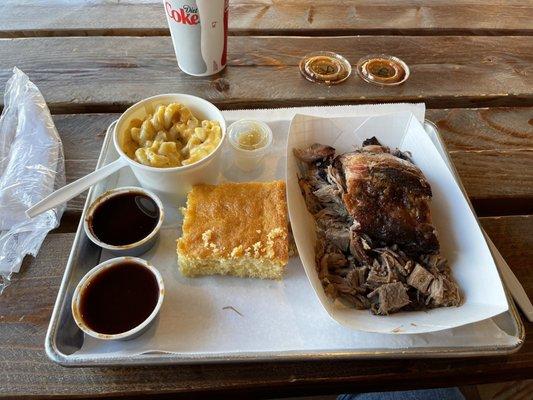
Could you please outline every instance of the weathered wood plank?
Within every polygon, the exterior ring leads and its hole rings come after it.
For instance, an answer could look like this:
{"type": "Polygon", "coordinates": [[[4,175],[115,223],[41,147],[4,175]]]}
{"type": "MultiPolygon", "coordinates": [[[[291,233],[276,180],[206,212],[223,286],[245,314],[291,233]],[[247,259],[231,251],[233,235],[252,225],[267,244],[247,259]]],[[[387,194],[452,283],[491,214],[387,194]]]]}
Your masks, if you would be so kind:
{"type": "MultiPolygon", "coordinates": [[[[472,359],[406,360],[329,361],[186,366],[170,367],[102,368],[67,369],[51,363],[45,356],[43,346],[45,332],[74,234],[52,234],[47,238],[39,255],[35,260],[26,260],[21,272],[0,299],[0,377],[2,384],[0,396],[11,399],[26,396],[72,396],[93,398],[102,396],[145,395],[155,398],[162,394],[180,393],[189,399],[193,393],[209,398],[236,398],[236,391],[251,398],[270,398],[283,395],[356,392],[406,388],[437,387],[492,382],[504,379],[518,379],[530,377],[533,370],[533,323],[526,324],[528,336],[524,345],[518,353],[506,357],[476,358],[472,359]]],[[[533,215],[481,219],[482,223],[523,284],[529,296],[533,296],[533,215]]]]}
{"type": "Polygon", "coordinates": [[[515,216],[511,217],[503,217],[481,218],[482,224],[488,234],[497,246],[505,260],[512,268],[518,279],[524,287],[530,299],[533,299],[533,217],[529,216],[515,216]],[[530,258],[529,262],[526,258],[530,258]]]}
{"type": "MultiPolygon", "coordinates": [[[[496,108],[492,109],[429,110],[426,117],[437,124],[470,196],[476,202],[496,199],[501,204],[497,210],[501,215],[512,209],[512,213],[530,212],[533,201],[533,126],[530,122],[530,118],[533,114],[533,108],[496,108]],[[518,198],[522,200],[519,207],[508,205],[518,198]]],[[[107,126],[121,114],[76,114],[74,115],[54,115],[54,120],[63,141],[66,160],[67,182],[77,179],[93,170],[101,148],[107,126]]],[[[68,211],[80,212],[85,200],[85,194],[69,202],[68,211]]],[[[481,211],[481,216],[491,212],[492,204],[487,204],[481,211]]],[[[75,227],[75,221],[68,226],[75,227]]]]}
{"type": "Polygon", "coordinates": [[[450,151],[463,150],[510,150],[533,149],[533,108],[487,108],[485,109],[455,109],[427,110],[426,115],[428,119],[434,122],[445,138],[447,146],[450,151]]]}
{"type": "Polygon", "coordinates": [[[229,37],[229,67],[214,77],[190,77],[179,71],[169,37],[100,37],[1,39],[0,44],[0,92],[15,65],[25,71],[40,88],[53,111],[66,113],[84,110],[106,112],[119,111],[142,98],[160,93],[185,92],[203,97],[225,108],[241,108],[245,107],[358,103],[404,101],[425,101],[430,108],[509,105],[533,105],[533,56],[530,37],[404,37],[386,36],[368,37],[229,37]],[[332,50],[345,55],[353,64],[361,57],[378,49],[386,53],[392,53],[404,59],[411,66],[412,76],[405,84],[395,87],[384,88],[365,83],[355,75],[342,84],[332,87],[314,84],[301,77],[297,65],[303,55],[318,48],[332,50]]]}
{"type": "MultiPolygon", "coordinates": [[[[533,210],[533,150],[528,151],[520,151],[468,152],[460,151],[451,153],[455,165],[466,189],[468,195],[473,202],[479,215],[495,215],[491,208],[498,202],[498,213],[510,213],[514,214],[533,210]],[[477,204],[484,201],[482,208],[478,208],[477,204]],[[488,204],[485,200],[491,200],[488,204]],[[510,200],[510,204],[505,203],[510,200]]],[[[66,159],[66,173],[67,183],[76,180],[93,171],[96,165],[96,159],[88,159],[76,161],[66,159]]],[[[68,210],[72,211],[81,212],[85,201],[85,193],[68,202],[68,210]]]]}
{"type": "Polygon", "coordinates": [[[533,149],[526,150],[515,150],[493,151],[488,150],[470,151],[454,151],[450,153],[469,196],[475,199],[487,197],[500,198],[503,202],[506,198],[521,197],[519,198],[529,197],[533,203],[533,149]],[[490,196],[485,195],[490,191],[490,196]]]}
{"type": "MultiPolygon", "coordinates": [[[[118,118],[120,114],[74,114],[72,115],[57,115],[53,116],[57,128],[63,143],[65,159],[65,170],[67,183],[78,179],[94,170],[103,144],[107,127],[116,119],[118,118]]],[[[74,211],[79,215],[84,206],[87,192],[84,192],[67,203],[67,211],[74,211]]],[[[77,229],[77,223],[73,222],[70,226],[77,229]]]]}
{"type": "MultiPolygon", "coordinates": [[[[533,149],[533,107],[517,107],[517,108],[445,109],[430,109],[426,111],[426,118],[436,124],[445,141],[448,151],[475,150],[516,150],[533,149]]],[[[61,114],[53,116],[55,123],[62,136],[64,148],[67,153],[75,154],[83,148],[84,157],[93,159],[98,157],[107,126],[112,122],[120,117],[120,113],[109,113],[105,114],[61,114]]]]}
{"type": "MultiPolygon", "coordinates": [[[[422,35],[433,34],[461,35],[532,34],[533,5],[526,1],[487,2],[476,0],[460,0],[445,5],[441,1],[403,0],[394,2],[365,0],[290,0],[282,1],[260,0],[231,0],[230,5],[230,34],[282,35],[324,35],[395,34],[422,35]]],[[[93,1],[84,3],[74,2],[69,4],[51,1],[40,2],[7,0],[3,4],[0,36],[6,37],[29,36],[48,36],[117,35],[140,36],[168,35],[169,33],[161,1],[139,3],[130,1],[93,1]]]]}

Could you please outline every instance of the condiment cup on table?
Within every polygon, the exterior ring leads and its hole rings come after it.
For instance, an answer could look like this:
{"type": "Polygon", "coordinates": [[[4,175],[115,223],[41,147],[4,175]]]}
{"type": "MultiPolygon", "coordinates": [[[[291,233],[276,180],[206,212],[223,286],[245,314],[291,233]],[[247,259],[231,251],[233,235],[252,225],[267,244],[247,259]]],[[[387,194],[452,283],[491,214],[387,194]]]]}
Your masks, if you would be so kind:
{"type": "Polygon", "coordinates": [[[152,192],[139,187],[122,187],[107,191],[98,197],[89,207],[84,218],[83,225],[86,234],[93,243],[120,256],[137,256],[149,250],[156,243],[164,218],[164,208],[160,199],[152,192]]]}
{"type": "Polygon", "coordinates": [[[56,191],[30,208],[26,212],[27,216],[31,218],[71,199],[93,185],[126,166],[130,167],[141,186],[155,192],[166,200],[174,202],[184,202],[187,193],[195,183],[217,183],[219,176],[221,161],[220,157],[226,134],[226,123],[220,110],[210,102],[195,96],[184,94],[164,94],[147,98],[135,104],[126,110],[118,120],[113,133],[113,143],[120,157],[111,163],[56,191]],[[160,105],[167,105],[172,103],[179,103],[189,108],[193,115],[200,120],[218,121],[221,129],[221,140],[213,151],[205,157],[189,165],[161,168],[144,165],[130,158],[122,149],[134,119],[145,119],[149,114],[153,114],[160,105]]]}
{"type": "Polygon", "coordinates": [[[71,304],[72,315],[79,328],[88,335],[101,340],[131,340],[141,335],[150,328],[159,312],[164,298],[164,287],[163,280],[158,270],[142,259],[134,257],[118,257],[103,262],[92,269],[80,280],[74,292],[71,304]],[[136,279],[130,279],[131,275],[136,275],[136,279]],[[123,331],[120,327],[126,327],[123,331]]]}

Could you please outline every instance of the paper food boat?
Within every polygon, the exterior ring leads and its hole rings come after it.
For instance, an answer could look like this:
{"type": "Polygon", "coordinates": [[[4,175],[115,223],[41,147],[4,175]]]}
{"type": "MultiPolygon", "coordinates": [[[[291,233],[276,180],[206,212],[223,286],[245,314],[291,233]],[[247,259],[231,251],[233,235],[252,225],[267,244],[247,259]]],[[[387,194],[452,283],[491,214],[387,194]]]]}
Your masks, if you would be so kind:
{"type": "Polygon", "coordinates": [[[321,303],[332,318],[340,324],[356,330],[381,333],[423,333],[453,328],[490,318],[508,310],[508,305],[499,274],[478,222],[453,176],[419,122],[412,114],[406,112],[373,117],[358,117],[324,118],[301,115],[296,115],[291,123],[287,145],[287,194],[290,219],[299,255],[309,280],[321,303]],[[440,308],[423,311],[406,311],[384,316],[372,315],[369,310],[357,310],[337,305],[326,296],[315,268],[315,221],[307,209],[297,181],[298,168],[292,149],[304,148],[316,142],[334,147],[338,153],[353,151],[354,147],[362,144],[363,140],[374,136],[384,145],[410,152],[415,163],[424,173],[432,188],[433,194],[431,205],[432,220],[437,229],[442,253],[448,260],[453,274],[459,285],[463,301],[462,306],[440,308]]]}

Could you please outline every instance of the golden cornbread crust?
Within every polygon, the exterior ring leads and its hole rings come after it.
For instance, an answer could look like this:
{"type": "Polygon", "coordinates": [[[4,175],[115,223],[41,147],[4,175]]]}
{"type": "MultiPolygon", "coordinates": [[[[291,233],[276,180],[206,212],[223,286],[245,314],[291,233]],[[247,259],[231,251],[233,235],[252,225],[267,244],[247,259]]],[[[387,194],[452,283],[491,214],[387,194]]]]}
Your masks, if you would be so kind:
{"type": "Polygon", "coordinates": [[[288,234],[287,209],[285,195],[285,183],[281,181],[267,182],[227,183],[217,185],[195,185],[188,195],[187,206],[184,212],[183,232],[177,243],[178,262],[182,275],[189,276],[220,274],[275,279],[280,279],[288,260],[288,234]]]}

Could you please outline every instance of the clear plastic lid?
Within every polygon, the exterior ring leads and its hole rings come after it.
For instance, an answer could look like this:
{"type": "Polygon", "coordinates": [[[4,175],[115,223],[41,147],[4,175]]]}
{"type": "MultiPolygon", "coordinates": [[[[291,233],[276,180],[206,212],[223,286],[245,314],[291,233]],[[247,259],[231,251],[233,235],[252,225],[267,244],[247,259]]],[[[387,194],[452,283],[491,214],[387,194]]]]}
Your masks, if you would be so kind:
{"type": "Polygon", "coordinates": [[[358,74],[364,81],[383,86],[392,86],[399,85],[406,81],[409,78],[410,72],[409,68],[405,62],[394,56],[379,54],[374,55],[369,55],[364,57],[358,61],[356,70],[358,74]]]}
{"type": "Polygon", "coordinates": [[[329,85],[337,84],[343,82],[350,76],[352,69],[350,63],[342,56],[332,52],[322,51],[306,54],[301,60],[299,66],[301,74],[309,81],[317,83],[323,83],[329,85]]]}

